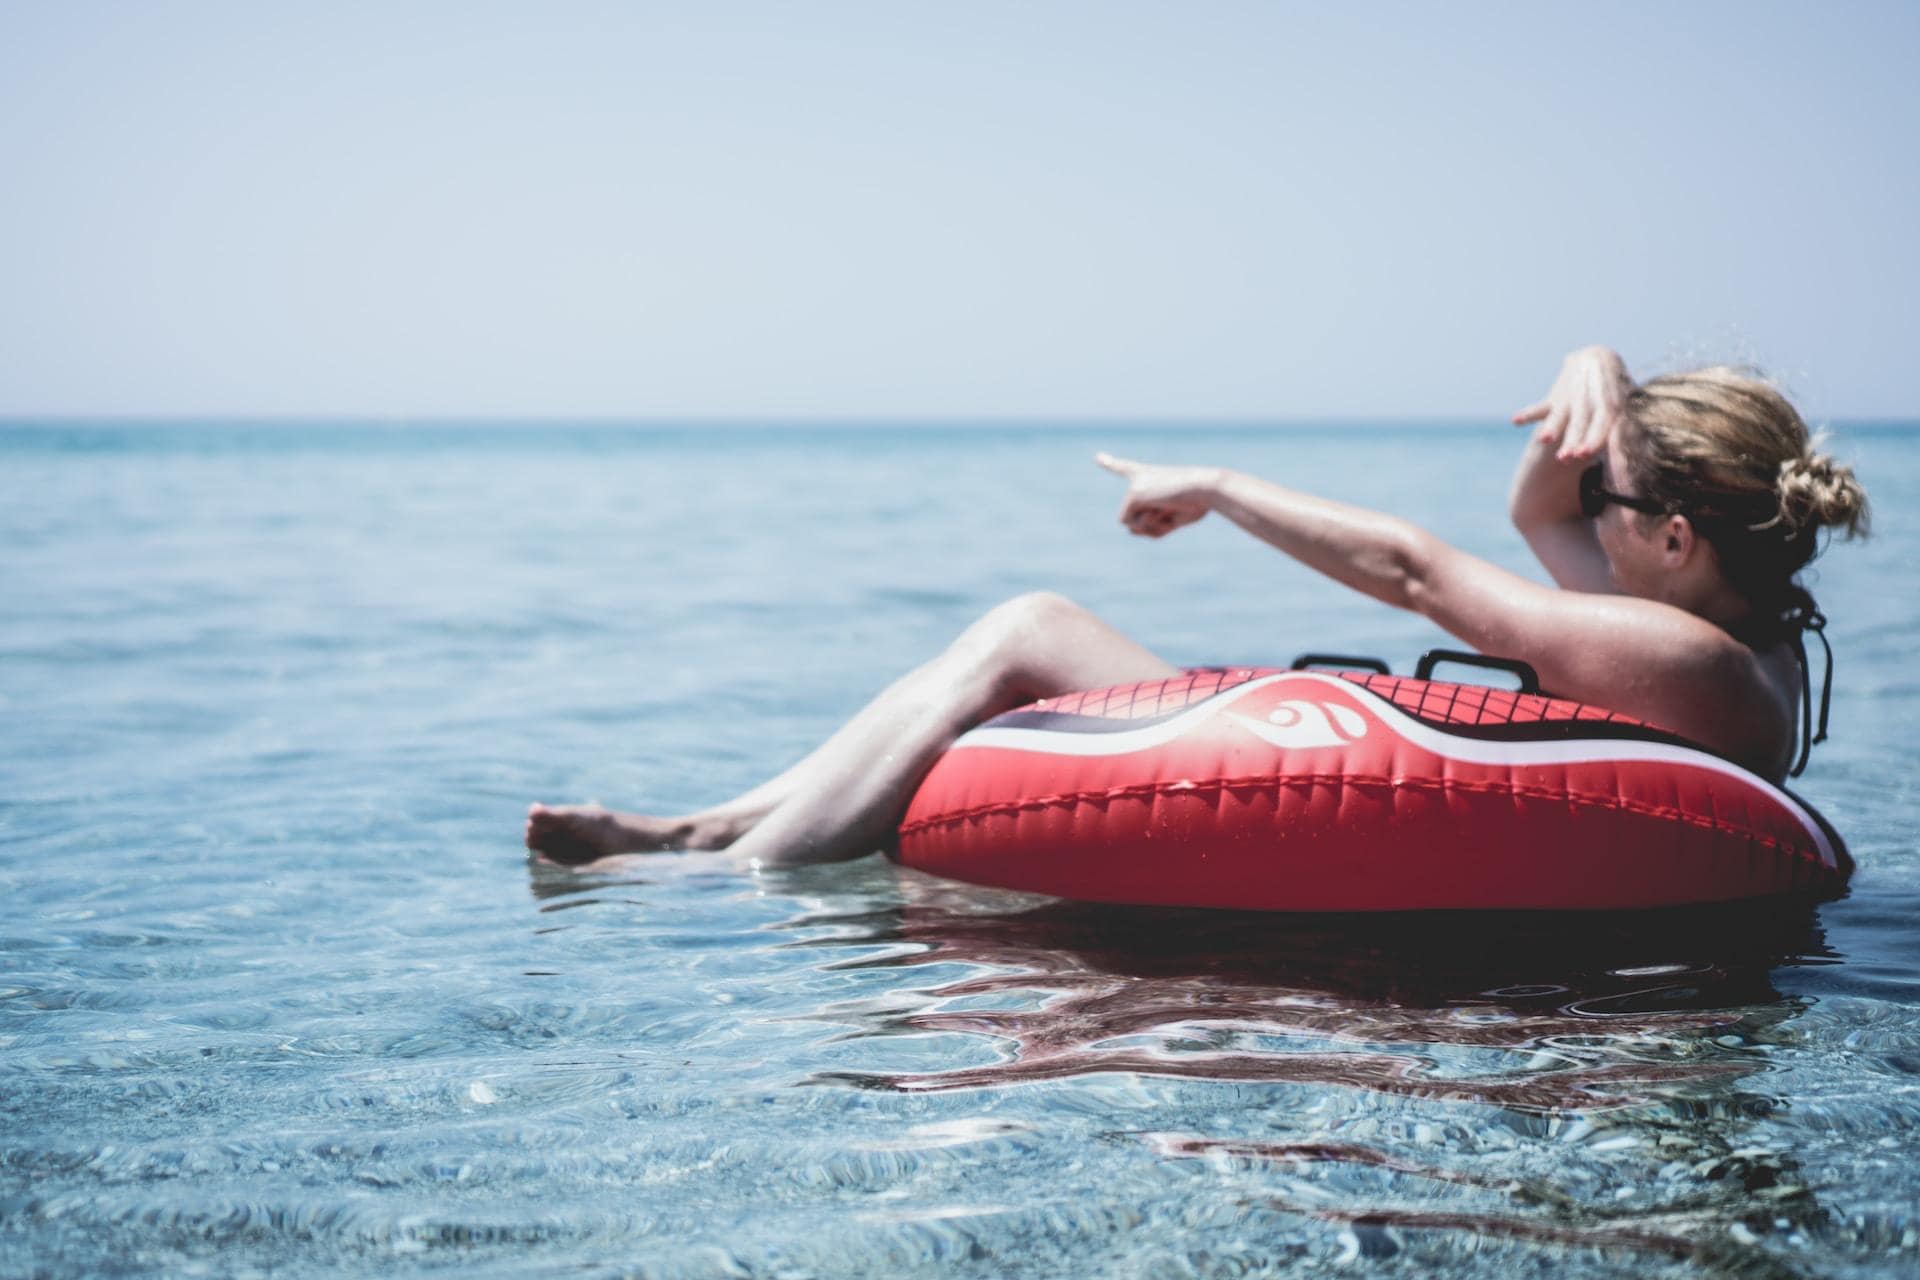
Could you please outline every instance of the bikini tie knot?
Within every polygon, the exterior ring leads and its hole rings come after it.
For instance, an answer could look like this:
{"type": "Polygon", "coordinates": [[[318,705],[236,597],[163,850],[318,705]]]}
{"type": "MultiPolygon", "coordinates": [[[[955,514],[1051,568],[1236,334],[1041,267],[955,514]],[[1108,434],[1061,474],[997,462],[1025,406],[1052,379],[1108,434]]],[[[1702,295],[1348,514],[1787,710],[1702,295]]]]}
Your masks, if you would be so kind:
{"type": "Polygon", "coordinates": [[[1825,635],[1827,619],[1808,594],[1804,604],[1797,604],[1787,613],[1787,619],[1793,626],[1793,637],[1802,683],[1801,747],[1796,762],[1789,772],[1790,777],[1800,777],[1808,762],[1812,746],[1824,742],[1828,736],[1833,656],[1831,646],[1825,635]],[[1804,637],[1807,632],[1813,633],[1821,641],[1825,658],[1817,725],[1815,727],[1809,663],[1804,637]]]}

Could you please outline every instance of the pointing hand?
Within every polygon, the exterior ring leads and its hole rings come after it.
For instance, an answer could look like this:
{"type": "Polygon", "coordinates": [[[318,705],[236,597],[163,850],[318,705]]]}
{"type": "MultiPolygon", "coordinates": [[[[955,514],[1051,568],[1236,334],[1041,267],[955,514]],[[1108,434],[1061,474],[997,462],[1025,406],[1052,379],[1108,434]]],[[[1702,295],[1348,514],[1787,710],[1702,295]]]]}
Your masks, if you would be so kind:
{"type": "Polygon", "coordinates": [[[1117,457],[1101,451],[1094,456],[1100,466],[1128,480],[1128,490],[1120,508],[1119,519],[1135,535],[1158,538],[1200,519],[1209,512],[1211,497],[1221,479],[1218,468],[1150,464],[1117,457]]]}

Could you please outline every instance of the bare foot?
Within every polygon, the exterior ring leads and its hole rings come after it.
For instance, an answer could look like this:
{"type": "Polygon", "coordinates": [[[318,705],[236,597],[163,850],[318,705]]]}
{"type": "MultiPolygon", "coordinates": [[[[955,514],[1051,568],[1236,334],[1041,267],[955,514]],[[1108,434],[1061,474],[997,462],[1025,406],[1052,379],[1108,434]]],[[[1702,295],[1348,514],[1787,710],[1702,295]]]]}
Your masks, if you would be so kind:
{"type": "Polygon", "coordinates": [[[721,848],[731,841],[733,833],[713,824],[686,818],[663,818],[612,811],[595,805],[549,806],[537,804],[530,806],[525,832],[525,844],[553,861],[571,866],[618,854],[721,848]]]}
{"type": "Polygon", "coordinates": [[[691,830],[687,822],[617,812],[591,805],[551,807],[535,803],[529,809],[525,832],[525,844],[554,861],[567,864],[585,863],[613,854],[659,851],[682,847],[691,830]]]}

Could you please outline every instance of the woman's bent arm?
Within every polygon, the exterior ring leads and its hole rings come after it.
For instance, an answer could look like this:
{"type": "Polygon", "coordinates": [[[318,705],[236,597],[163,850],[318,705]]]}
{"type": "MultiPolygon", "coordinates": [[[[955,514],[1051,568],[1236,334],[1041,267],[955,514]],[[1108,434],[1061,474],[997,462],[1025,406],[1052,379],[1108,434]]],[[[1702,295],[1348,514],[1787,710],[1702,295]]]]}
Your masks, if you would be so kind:
{"type": "Polygon", "coordinates": [[[1582,517],[1578,496],[1578,476],[1601,452],[1622,419],[1633,383],[1620,356],[1605,347],[1593,346],[1568,354],[1548,396],[1513,415],[1514,425],[1535,427],[1514,476],[1509,499],[1509,517],[1559,586],[1578,591],[1605,592],[1613,590],[1610,574],[1591,522],[1582,517]]]}

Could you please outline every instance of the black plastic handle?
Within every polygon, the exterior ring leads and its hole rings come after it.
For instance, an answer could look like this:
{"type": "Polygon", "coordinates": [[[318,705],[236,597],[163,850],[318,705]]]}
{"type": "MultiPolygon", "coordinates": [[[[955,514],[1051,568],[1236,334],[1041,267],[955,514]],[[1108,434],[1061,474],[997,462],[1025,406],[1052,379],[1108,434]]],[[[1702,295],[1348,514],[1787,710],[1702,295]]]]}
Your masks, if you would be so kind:
{"type": "Polygon", "coordinates": [[[1520,681],[1519,692],[1523,694],[1539,694],[1541,690],[1538,675],[1529,664],[1519,660],[1489,656],[1470,652],[1445,649],[1432,649],[1423,654],[1416,665],[1415,678],[1429,681],[1436,666],[1443,662],[1480,667],[1505,672],[1516,676],[1520,681]]]}
{"type": "Polygon", "coordinates": [[[1374,657],[1309,653],[1298,656],[1291,665],[1291,670],[1301,670],[1316,666],[1368,670],[1384,675],[1390,674],[1389,666],[1385,661],[1374,657]]]}

